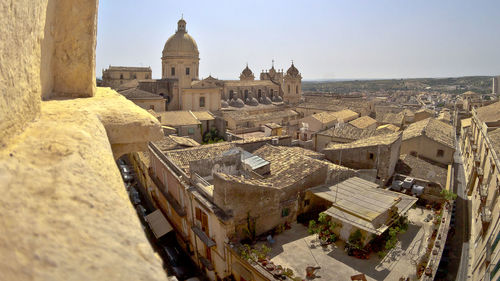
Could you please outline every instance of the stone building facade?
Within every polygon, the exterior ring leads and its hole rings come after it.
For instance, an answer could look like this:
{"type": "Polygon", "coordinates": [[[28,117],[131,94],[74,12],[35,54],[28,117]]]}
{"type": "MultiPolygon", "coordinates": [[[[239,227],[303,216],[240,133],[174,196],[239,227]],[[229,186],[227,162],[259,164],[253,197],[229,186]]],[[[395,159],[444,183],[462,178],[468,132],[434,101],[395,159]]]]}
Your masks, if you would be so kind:
{"type": "MultiPolygon", "coordinates": [[[[271,138],[266,138],[262,140],[227,142],[171,151],[162,151],[155,143],[149,145],[149,152],[151,157],[149,173],[154,183],[149,192],[175,228],[177,236],[183,245],[191,254],[191,258],[198,264],[211,280],[231,276],[241,277],[240,266],[248,268],[250,264],[235,262],[238,258],[230,244],[252,235],[258,235],[286,222],[293,222],[304,207],[300,197],[307,188],[326,183],[334,183],[352,176],[355,171],[322,160],[314,159],[290,147],[270,146],[271,138]],[[255,233],[244,231],[250,229],[249,223],[255,226],[255,233]]],[[[246,280],[269,280],[256,272],[248,274],[254,278],[246,280]]]]}
{"type": "Polygon", "coordinates": [[[392,134],[375,136],[344,144],[332,144],[327,146],[322,152],[328,160],[339,165],[358,170],[363,169],[377,169],[377,182],[384,184],[391,178],[394,173],[396,164],[399,158],[401,145],[402,133],[394,133],[392,134]]]}
{"type": "Polygon", "coordinates": [[[102,78],[103,86],[112,87],[110,88],[117,89],[121,85],[134,80],[143,80],[152,79],[152,71],[150,67],[134,67],[114,66],[110,66],[102,71],[102,78]]]}
{"type": "Polygon", "coordinates": [[[413,123],[403,131],[403,138],[401,148],[401,154],[408,154],[429,160],[446,166],[453,163],[455,148],[455,129],[452,125],[444,123],[433,118],[428,118],[423,120],[413,123]]]}
{"type": "Polygon", "coordinates": [[[467,275],[467,280],[497,280],[500,276],[500,204],[499,200],[500,186],[500,101],[491,105],[472,110],[472,116],[470,122],[464,122],[463,133],[461,140],[461,149],[464,166],[468,204],[470,232],[469,243],[469,261],[467,275]]]}
{"type": "Polygon", "coordinates": [[[180,19],[177,24],[177,30],[165,43],[162,53],[162,78],[157,80],[151,80],[151,69],[145,75],[136,68],[118,67],[111,67],[103,73],[104,83],[120,86],[130,79],[137,79],[139,89],[162,96],[166,101],[166,110],[205,110],[216,111],[222,108],[265,105],[276,103],[299,103],[302,94],[301,83],[302,77],[298,70],[293,63],[286,72],[276,70],[273,65],[269,71],[262,72],[259,80],[255,80],[255,76],[247,65],[240,75],[240,80],[219,80],[210,76],[204,79],[199,80],[199,52],[197,43],[188,33],[185,19],[180,19]]]}

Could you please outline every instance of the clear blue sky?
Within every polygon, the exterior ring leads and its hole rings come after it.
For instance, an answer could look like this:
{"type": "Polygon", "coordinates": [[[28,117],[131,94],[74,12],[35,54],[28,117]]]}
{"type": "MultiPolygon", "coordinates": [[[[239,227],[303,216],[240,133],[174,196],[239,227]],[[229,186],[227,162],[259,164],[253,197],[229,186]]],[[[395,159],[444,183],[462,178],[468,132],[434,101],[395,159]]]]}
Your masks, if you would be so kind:
{"type": "Polygon", "coordinates": [[[154,79],[161,77],[161,54],[165,41],[175,32],[177,23],[183,13],[187,24],[187,29],[197,42],[200,53],[200,78],[210,75],[223,79],[237,79],[247,62],[255,74],[270,66],[273,58],[276,62],[276,67],[288,69],[292,58],[305,79],[381,78],[442,77],[472,75],[500,75],[500,1],[425,0],[407,1],[357,0],[331,1],[229,1],[101,0],[99,5],[97,55],[97,77],[102,76],[102,69],[110,65],[139,66],[152,66],[154,79]]]}

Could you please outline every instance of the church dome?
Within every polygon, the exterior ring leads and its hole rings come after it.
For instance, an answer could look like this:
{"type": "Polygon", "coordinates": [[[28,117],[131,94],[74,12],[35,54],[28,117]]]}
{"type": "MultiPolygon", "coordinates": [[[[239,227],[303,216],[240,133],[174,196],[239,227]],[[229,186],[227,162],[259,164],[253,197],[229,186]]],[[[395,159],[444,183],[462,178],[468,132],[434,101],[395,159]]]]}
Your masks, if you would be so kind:
{"type": "Polygon", "coordinates": [[[182,19],[178,21],[178,28],[175,34],[170,37],[166,42],[162,53],[164,57],[192,57],[199,58],[199,53],[198,48],[195,40],[187,33],[186,26],[186,20],[182,19]]]}
{"type": "Polygon", "coordinates": [[[248,64],[242,72],[242,75],[249,77],[247,76],[253,76],[253,72],[249,69],[248,64]]]}
{"type": "Polygon", "coordinates": [[[242,72],[240,76],[240,80],[254,80],[255,77],[253,73],[248,66],[248,63],[247,65],[243,71],[242,72]]]}
{"type": "Polygon", "coordinates": [[[292,65],[290,67],[287,71],[287,75],[294,77],[296,77],[299,75],[299,71],[298,70],[294,65],[292,61],[292,65]]]}

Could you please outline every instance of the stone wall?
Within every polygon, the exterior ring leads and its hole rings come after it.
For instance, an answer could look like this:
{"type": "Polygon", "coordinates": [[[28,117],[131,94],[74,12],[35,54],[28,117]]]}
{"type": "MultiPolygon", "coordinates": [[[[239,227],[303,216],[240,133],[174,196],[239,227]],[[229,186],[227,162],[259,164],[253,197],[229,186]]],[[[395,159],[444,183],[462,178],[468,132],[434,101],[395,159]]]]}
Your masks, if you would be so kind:
{"type": "Polygon", "coordinates": [[[401,139],[399,139],[391,145],[385,145],[365,147],[340,149],[332,150],[334,149],[325,149],[323,152],[328,160],[334,163],[354,169],[377,169],[377,179],[381,180],[384,184],[392,176],[398,159],[401,145],[401,139]]]}
{"type": "Polygon", "coordinates": [[[0,68],[0,168],[0,223],[2,230],[0,237],[0,280],[167,280],[162,263],[149,244],[136,213],[129,199],[114,159],[122,154],[144,148],[147,141],[161,139],[161,126],[151,115],[115,92],[95,87],[95,59],[97,0],[52,0],[30,1],[3,1],[0,5],[0,53],[2,57],[0,68]]]}

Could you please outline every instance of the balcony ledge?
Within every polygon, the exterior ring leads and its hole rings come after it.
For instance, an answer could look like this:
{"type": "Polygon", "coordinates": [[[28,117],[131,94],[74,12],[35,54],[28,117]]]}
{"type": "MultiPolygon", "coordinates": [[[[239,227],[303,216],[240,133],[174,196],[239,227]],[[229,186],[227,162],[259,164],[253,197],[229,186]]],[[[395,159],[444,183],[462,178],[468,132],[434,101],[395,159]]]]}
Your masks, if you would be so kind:
{"type": "Polygon", "coordinates": [[[89,98],[42,101],[40,117],[29,125],[23,132],[11,138],[0,150],[0,196],[2,234],[0,238],[0,270],[4,279],[15,280],[49,279],[58,280],[167,280],[161,261],[154,252],[145,236],[135,211],[129,200],[114,158],[161,136],[161,125],[148,113],[108,88],[98,88],[95,97],[89,98]]]}

